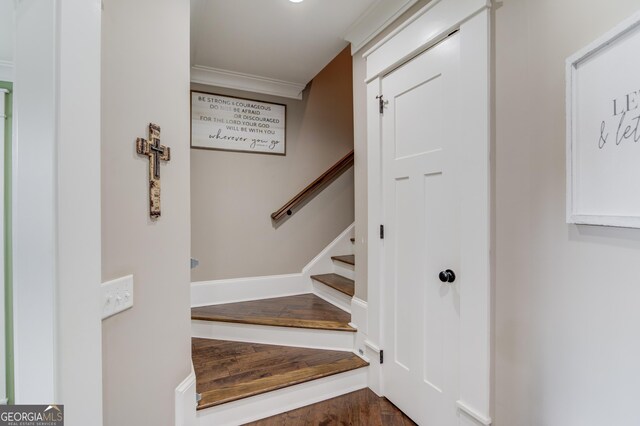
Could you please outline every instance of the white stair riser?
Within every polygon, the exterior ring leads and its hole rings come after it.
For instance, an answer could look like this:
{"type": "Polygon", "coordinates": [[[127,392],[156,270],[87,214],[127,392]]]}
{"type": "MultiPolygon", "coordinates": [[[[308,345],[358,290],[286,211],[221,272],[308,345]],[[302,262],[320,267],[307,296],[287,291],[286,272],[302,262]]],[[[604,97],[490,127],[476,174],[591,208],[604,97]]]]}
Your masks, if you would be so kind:
{"type": "Polygon", "coordinates": [[[236,401],[199,411],[197,415],[198,419],[198,426],[235,426],[265,418],[332,398],[367,387],[368,366],[354,370],[319,379],[236,401]]]}
{"type": "Polygon", "coordinates": [[[355,280],[355,275],[354,266],[338,261],[333,261],[333,272],[339,275],[343,276],[352,280],[355,280]]]}
{"type": "Polygon", "coordinates": [[[313,293],[319,297],[323,299],[337,307],[351,314],[351,297],[324,284],[313,279],[313,293]]]}
{"type": "Polygon", "coordinates": [[[243,342],[321,349],[347,351],[352,352],[354,349],[356,333],[346,331],[324,330],[288,327],[281,327],[207,321],[192,320],[191,332],[192,337],[243,342]]]}

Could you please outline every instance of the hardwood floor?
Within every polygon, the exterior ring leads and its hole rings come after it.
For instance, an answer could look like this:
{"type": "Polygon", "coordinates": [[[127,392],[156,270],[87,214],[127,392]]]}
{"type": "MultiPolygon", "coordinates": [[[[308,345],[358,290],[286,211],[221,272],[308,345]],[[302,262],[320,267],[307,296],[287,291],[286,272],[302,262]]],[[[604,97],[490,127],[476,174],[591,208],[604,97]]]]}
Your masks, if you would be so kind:
{"type": "Polygon", "coordinates": [[[416,424],[386,399],[379,397],[369,389],[365,389],[295,410],[247,424],[246,426],[319,426],[347,425],[354,426],[407,426],[416,424]]]}
{"type": "Polygon", "coordinates": [[[351,320],[350,314],[312,294],[301,295],[234,303],[192,308],[192,319],[196,320],[213,321],[277,326],[348,331],[353,332],[357,331],[348,324],[351,320]]]}
{"type": "Polygon", "coordinates": [[[341,256],[334,256],[330,259],[341,262],[351,265],[355,265],[355,255],[345,255],[341,256]]]}
{"type": "Polygon", "coordinates": [[[311,278],[333,288],[338,291],[351,297],[353,297],[355,292],[355,282],[350,279],[334,273],[318,275],[311,276],[311,278]]]}
{"type": "Polygon", "coordinates": [[[323,350],[206,339],[192,338],[192,356],[196,377],[196,390],[203,396],[198,405],[198,410],[309,381],[367,366],[367,362],[350,352],[323,350]]]}

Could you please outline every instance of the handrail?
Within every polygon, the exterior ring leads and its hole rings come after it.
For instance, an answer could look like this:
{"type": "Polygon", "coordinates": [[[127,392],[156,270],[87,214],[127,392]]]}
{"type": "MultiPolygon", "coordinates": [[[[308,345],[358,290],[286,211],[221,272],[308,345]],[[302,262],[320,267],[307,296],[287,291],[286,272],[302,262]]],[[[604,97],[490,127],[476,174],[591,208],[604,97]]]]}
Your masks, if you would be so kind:
{"type": "Polygon", "coordinates": [[[316,195],[317,191],[330,183],[351,167],[354,163],[354,151],[352,150],[335,164],[284,205],[279,209],[271,214],[272,220],[277,221],[284,217],[286,215],[291,215],[296,207],[303,204],[309,199],[316,195]]]}

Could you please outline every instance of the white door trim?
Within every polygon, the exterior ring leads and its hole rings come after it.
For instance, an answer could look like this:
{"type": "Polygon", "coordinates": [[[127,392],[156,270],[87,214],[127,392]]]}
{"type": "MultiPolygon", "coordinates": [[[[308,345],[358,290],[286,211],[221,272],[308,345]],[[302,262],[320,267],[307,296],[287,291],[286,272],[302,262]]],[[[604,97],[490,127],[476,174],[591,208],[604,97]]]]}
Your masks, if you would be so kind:
{"type": "Polygon", "coordinates": [[[69,424],[102,425],[102,352],[100,286],[101,280],[100,134],[101,16],[101,0],[57,0],[51,1],[23,0],[16,3],[16,37],[14,98],[13,223],[15,403],[65,404],[70,408],[64,418],[69,424]]]}
{"type": "Polygon", "coordinates": [[[367,66],[366,81],[368,82],[389,72],[446,36],[451,32],[459,28],[463,22],[470,19],[477,14],[488,10],[491,5],[491,0],[433,0],[405,22],[362,55],[367,59],[367,66]]]}
{"type": "MultiPolygon", "coordinates": [[[[472,243],[468,252],[462,254],[465,271],[474,275],[474,286],[461,290],[460,345],[460,397],[457,405],[466,418],[485,425],[491,423],[491,263],[490,258],[491,236],[490,143],[490,0],[434,0],[418,12],[403,25],[363,55],[367,61],[367,176],[368,198],[368,316],[369,339],[383,349],[387,342],[382,332],[382,325],[385,318],[382,302],[383,288],[383,241],[379,237],[379,225],[384,223],[382,189],[381,122],[376,96],[380,95],[382,77],[419,53],[434,45],[455,30],[460,29],[462,40],[461,84],[463,92],[468,94],[468,102],[461,106],[460,114],[468,118],[461,137],[474,140],[474,150],[461,159],[472,168],[471,172],[480,177],[474,184],[465,186],[463,208],[477,211],[473,221],[462,225],[461,235],[472,243]]],[[[384,383],[381,390],[384,395],[384,383]]]]}
{"type": "Polygon", "coordinates": [[[3,241],[0,245],[0,282],[4,283],[0,288],[0,404],[7,404],[6,377],[6,344],[5,325],[5,295],[6,283],[4,279],[5,275],[5,253],[4,249],[5,245],[4,222],[5,218],[4,191],[4,179],[5,171],[4,166],[5,162],[4,153],[4,147],[8,141],[5,138],[5,126],[7,118],[5,111],[6,96],[10,92],[6,89],[0,88],[0,139],[3,143],[0,146],[0,241],[3,241]]]}
{"type": "Polygon", "coordinates": [[[197,426],[197,422],[196,411],[197,407],[196,390],[196,377],[193,365],[191,362],[191,370],[189,374],[175,389],[175,426],[197,426]]]}

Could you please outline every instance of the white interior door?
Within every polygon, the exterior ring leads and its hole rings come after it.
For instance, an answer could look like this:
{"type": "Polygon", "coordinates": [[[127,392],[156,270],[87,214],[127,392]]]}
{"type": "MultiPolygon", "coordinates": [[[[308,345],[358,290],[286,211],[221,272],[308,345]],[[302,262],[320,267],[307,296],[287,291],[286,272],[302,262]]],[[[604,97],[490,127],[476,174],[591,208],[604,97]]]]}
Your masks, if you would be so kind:
{"type": "MultiPolygon", "coordinates": [[[[427,426],[447,426],[458,424],[459,372],[460,285],[464,285],[464,271],[460,269],[460,181],[464,170],[458,166],[461,145],[460,92],[460,34],[456,33],[382,78],[382,94],[387,101],[382,120],[383,201],[385,230],[384,257],[385,362],[383,368],[385,395],[417,423],[427,426]],[[440,272],[452,270],[456,277],[454,282],[441,282],[440,272]]],[[[441,276],[447,281],[447,273],[441,276]]]]}

